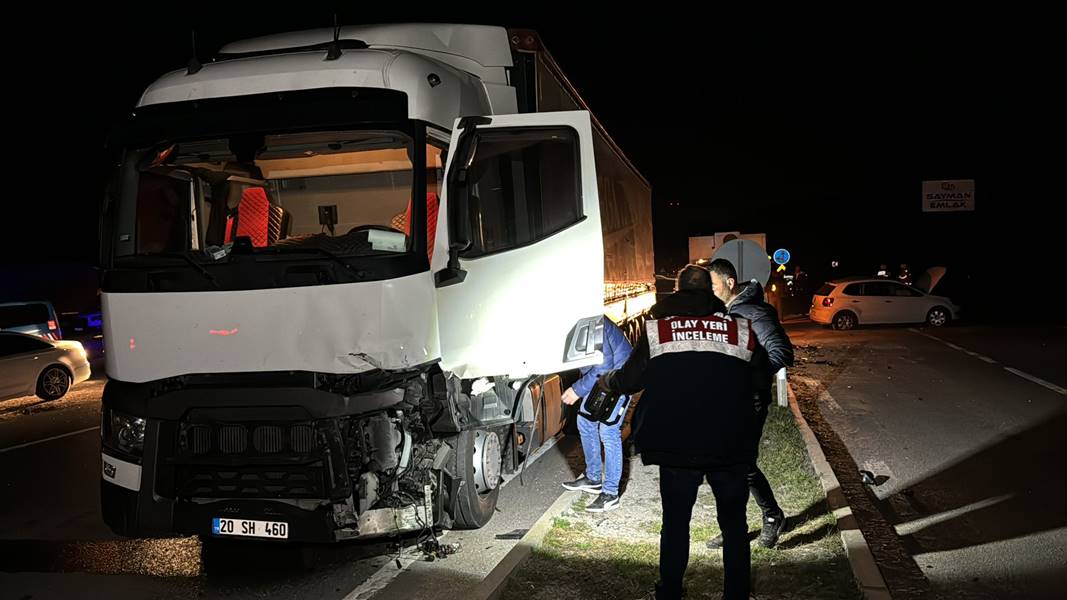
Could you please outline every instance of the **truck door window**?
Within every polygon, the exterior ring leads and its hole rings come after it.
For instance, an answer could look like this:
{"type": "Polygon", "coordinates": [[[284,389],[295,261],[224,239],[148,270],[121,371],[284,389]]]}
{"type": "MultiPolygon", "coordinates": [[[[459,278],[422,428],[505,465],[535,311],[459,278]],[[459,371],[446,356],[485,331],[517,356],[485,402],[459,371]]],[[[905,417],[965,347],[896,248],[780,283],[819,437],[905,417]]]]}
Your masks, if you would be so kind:
{"type": "Polygon", "coordinates": [[[468,172],[470,199],[469,204],[472,244],[462,255],[468,258],[516,248],[549,236],[581,220],[581,193],[577,134],[568,128],[512,130],[504,129],[479,132],[477,149],[468,172]]]}

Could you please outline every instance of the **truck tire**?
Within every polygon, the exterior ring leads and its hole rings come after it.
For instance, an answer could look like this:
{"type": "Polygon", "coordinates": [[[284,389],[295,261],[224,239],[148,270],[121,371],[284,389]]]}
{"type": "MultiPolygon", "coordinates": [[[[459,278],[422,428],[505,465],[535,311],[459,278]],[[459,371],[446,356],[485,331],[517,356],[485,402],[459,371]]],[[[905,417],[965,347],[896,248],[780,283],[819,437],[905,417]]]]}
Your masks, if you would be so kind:
{"type": "Polygon", "coordinates": [[[495,432],[484,430],[462,431],[456,438],[455,461],[455,472],[463,475],[457,494],[453,529],[477,529],[488,523],[495,511],[500,489],[499,470],[500,458],[499,441],[495,432]],[[496,484],[487,486],[480,483],[487,474],[479,472],[487,461],[496,463],[496,474],[489,473],[490,477],[496,477],[496,484]],[[494,445],[493,439],[497,440],[494,445]]]}

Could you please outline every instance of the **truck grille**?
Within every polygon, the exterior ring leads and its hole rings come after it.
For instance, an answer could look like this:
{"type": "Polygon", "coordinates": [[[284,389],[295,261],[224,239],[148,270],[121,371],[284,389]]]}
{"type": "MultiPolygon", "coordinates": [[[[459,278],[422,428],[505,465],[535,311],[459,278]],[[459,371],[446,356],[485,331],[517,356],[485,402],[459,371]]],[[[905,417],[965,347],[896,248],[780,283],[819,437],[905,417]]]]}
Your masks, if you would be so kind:
{"type": "Polygon", "coordinates": [[[219,428],[219,450],[225,454],[237,454],[245,452],[247,448],[247,443],[248,431],[246,427],[239,425],[227,425],[219,428]]]}
{"type": "Polygon", "coordinates": [[[174,442],[161,444],[156,490],[162,497],[195,498],[323,499],[351,493],[344,460],[331,462],[329,456],[345,456],[338,435],[329,435],[335,424],[327,421],[207,422],[170,422],[161,427],[160,436],[174,442]]]}
{"type": "Polygon", "coordinates": [[[177,496],[188,498],[321,498],[326,496],[322,468],[313,466],[286,467],[273,465],[258,467],[235,467],[221,468],[217,466],[184,465],[177,469],[177,496]]]}
{"type": "Polygon", "coordinates": [[[252,450],[258,455],[268,455],[284,453],[309,454],[316,450],[314,427],[306,423],[295,424],[262,424],[256,425],[226,424],[216,425],[198,424],[185,426],[179,438],[179,450],[181,454],[196,456],[223,455],[243,455],[252,450]]]}

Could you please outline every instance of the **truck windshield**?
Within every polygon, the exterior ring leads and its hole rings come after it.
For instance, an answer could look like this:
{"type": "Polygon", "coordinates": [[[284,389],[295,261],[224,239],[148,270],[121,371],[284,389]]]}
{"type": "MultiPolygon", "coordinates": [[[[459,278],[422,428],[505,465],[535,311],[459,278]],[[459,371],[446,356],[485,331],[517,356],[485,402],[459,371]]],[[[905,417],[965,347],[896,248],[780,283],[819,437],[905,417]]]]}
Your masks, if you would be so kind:
{"type": "MultiPolygon", "coordinates": [[[[129,152],[127,168],[136,168],[136,185],[124,185],[121,202],[129,224],[116,230],[116,256],[188,253],[206,258],[224,256],[235,243],[248,244],[254,252],[278,253],[311,251],[343,256],[393,255],[412,251],[411,219],[414,190],[412,139],[402,132],[361,130],[271,135],[243,134],[228,138],[183,142],[129,152]]],[[[427,171],[432,173],[440,168],[440,153],[427,155],[427,171]]],[[[419,198],[436,209],[437,198],[419,198]]]]}

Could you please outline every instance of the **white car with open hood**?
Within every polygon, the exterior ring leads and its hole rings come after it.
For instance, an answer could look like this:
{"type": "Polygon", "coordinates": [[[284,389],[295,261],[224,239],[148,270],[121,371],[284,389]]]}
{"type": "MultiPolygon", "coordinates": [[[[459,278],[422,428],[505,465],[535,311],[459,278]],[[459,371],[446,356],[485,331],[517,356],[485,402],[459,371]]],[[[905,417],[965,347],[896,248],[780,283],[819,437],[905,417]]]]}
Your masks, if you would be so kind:
{"type": "Polygon", "coordinates": [[[925,323],[931,326],[938,327],[946,325],[959,317],[960,307],[946,297],[934,295],[930,293],[945,274],[945,268],[933,267],[918,279],[913,286],[880,277],[866,278],[859,277],[840,279],[828,282],[815,293],[809,315],[812,321],[843,330],[852,329],[858,325],[883,324],[925,323]]]}

